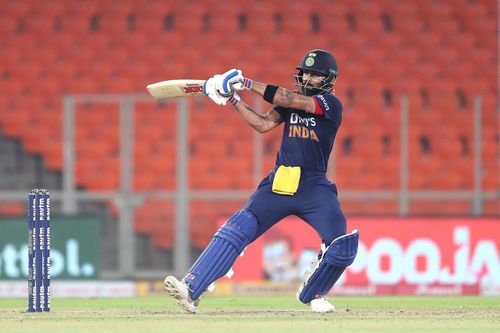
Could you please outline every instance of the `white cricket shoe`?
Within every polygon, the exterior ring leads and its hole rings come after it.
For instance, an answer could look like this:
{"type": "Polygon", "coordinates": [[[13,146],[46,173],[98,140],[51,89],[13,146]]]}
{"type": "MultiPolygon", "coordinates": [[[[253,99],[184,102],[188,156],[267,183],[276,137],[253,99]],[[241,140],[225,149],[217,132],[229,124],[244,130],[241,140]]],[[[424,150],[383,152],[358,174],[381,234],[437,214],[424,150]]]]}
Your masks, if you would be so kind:
{"type": "Polygon", "coordinates": [[[173,276],[167,276],[164,281],[165,288],[169,294],[171,296],[178,300],[178,304],[186,311],[191,313],[195,313],[197,304],[191,298],[189,294],[189,290],[188,285],[184,282],[179,281],[173,276]]]}
{"type": "Polygon", "coordinates": [[[322,313],[327,313],[332,312],[336,309],[335,308],[324,296],[312,300],[310,303],[311,309],[313,312],[322,313]]]}

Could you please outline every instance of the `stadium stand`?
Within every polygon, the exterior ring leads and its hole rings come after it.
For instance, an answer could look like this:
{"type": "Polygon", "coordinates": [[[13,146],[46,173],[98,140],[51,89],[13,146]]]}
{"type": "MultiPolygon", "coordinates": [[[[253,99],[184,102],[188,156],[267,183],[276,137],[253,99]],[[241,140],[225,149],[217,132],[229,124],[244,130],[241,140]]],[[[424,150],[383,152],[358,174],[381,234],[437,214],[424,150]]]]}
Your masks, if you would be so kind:
{"type": "MultiPolygon", "coordinates": [[[[345,104],[344,123],[336,142],[336,182],[341,190],[398,190],[400,186],[400,98],[407,93],[410,103],[410,190],[472,190],[473,97],[477,92],[483,96],[482,186],[486,191],[500,188],[497,95],[497,69],[496,0],[417,1],[293,1],[291,6],[282,6],[279,1],[258,1],[244,4],[228,1],[62,1],[0,1],[0,129],[5,137],[21,142],[26,153],[40,155],[49,171],[62,171],[62,99],[63,94],[126,93],[143,92],[145,84],[171,77],[205,77],[237,65],[253,79],[291,87],[295,66],[305,50],[318,47],[330,50],[336,55],[341,70],[336,93],[345,104]],[[45,133],[41,141],[37,133],[45,133]]],[[[189,134],[190,159],[189,178],[191,188],[207,190],[236,189],[252,190],[255,185],[252,178],[253,156],[252,131],[231,111],[214,106],[207,100],[190,100],[191,116],[189,134]]],[[[118,190],[120,178],[119,162],[118,105],[88,103],[77,105],[76,181],[79,187],[91,191],[118,190]]],[[[139,103],[135,113],[134,189],[138,191],[175,189],[175,106],[139,103]]],[[[173,205],[155,201],[148,201],[136,210],[135,225],[137,233],[151,236],[157,247],[171,249],[174,218],[173,205]]],[[[191,230],[193,245],[201,249],[214,231],[217,220],[238,209],[241,203],[198,203],[192,211],[191,230]]],[[[411,206],[411,214],[469,214],[468,203],[420,201],[411,206]]],[[[348,214],[396,214],[398,203],[378,201],[368,203],[346,202],[342,205],[348,214]]],[[[281,132],[264,134],[264,171],[272,167],[281,132]]],[[[0,214],[15,214],[21,210],[20,206],[1,204],[0,214]]],[[[484,205],[484,214],[499,214],[499,203],[489,202],[484,205]]]]}

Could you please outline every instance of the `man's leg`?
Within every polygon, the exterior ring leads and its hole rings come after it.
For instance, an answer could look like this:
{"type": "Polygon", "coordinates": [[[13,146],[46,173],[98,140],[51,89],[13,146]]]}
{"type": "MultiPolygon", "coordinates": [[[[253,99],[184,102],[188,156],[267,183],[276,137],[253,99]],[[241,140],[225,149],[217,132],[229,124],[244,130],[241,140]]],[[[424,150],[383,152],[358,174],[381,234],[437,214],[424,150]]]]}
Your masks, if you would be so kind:
{"type": "Polygon", "coordinates": [[[334,307],[328,302],[324,296],[328,293],[345,269],[352,261],[356,255],[357,251],[358,233],[346,235],[346,220],[337,198],[337,191],[334,184],[317,186],[310,191],[307,196],[303,196],[301,201],[302,205],[302,209],[298,216],[303,219],[315,229],[322,241],[322,247],[317,258],[313,262],[309,271],[304,277],[304,282],[300,287],[297,293],[297,298],[306,304],[310,304],[313,311],[320,312],[329,312],[334,310],[334,307]]]}
{"type": "Polygon", "coordinates": [[[165,288],[170,295],[178,300],[179,304],[187,311],[192,313],[196,312],[197,301],[210,284],[227,273],[237,258],[243,250],[253,239],[258,227],[257,221],[254,215],[248,211],[243,210],[236,213],[219,229],[203,252],[190,269],[182,281],[177,280],[174,276],[167,276],[164,282],[165,288]]]}
{"type": "Polygon", "coordinates": [[[165,287],[169,294],[178,300],[180,305],[187,311],[196,312],[196,302],[210,284],[227,273],[237,258],[247,245],[252,242],[280,220],[292,212],[293,202],[291,197],[279,195],[272,192],[269,180],[267,176],[260,184],[258,188],[249,199],[243,210],[236,213],[224,224],[214,236],[210,243],[190,269],[183,280],[179,281],[171,275],[165,279],[165,287]]]}
{"type": "Polygon", "coordinates": [[[197,300],[210,284],[227,273],[234,263],[237,258],[247,245],[252,241],[258,227],[257,219],[253,214],[248,211],[242,210],[233,215],[218,231],[214,236],[210,243],[190,269],[183,280],[189,285],[191,299],[197,300]]]}
{"type": "Polygon", "coordinates": [[[325,250],[321,257],[306,278],[304,282],[299,289],[297,293],[297,298],[302,302],[306,304],[317,298],[326,295],[347,267],[353,262],[356,256],[357,252],[359,237],[359,232],[356,230],[349,234],[341,236],[334,240],[325,250]]]}

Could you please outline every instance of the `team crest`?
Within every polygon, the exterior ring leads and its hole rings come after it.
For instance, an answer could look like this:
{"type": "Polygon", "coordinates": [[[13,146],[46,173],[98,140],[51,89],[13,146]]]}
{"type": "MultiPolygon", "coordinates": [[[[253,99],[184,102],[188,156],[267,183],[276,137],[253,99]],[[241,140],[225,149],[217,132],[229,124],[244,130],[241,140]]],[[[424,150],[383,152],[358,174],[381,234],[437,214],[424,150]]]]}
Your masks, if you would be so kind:
{"type": "Polygon", "coordinates": [[[305,64],[305,65],[309,67],[313,65],[314,63],[314,59],[311,57],[310,57],[306,59],[305,64]]]}

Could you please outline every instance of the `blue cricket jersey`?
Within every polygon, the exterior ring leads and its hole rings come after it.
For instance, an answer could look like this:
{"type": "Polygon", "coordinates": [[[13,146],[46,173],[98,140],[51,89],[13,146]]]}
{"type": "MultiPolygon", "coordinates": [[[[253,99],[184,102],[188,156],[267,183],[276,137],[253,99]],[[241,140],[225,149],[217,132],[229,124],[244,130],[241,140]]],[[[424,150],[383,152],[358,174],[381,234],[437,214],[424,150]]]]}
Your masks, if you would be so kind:
{"type": "Polygon", "coordinates": [[[276,106],[274,108],[281,116],[285,123],[280,147],[276,161],[276,165],[295,166],[300,166],[303,170],[317,171],[326,173],[329,157],[332,149],[336,134],[341,124],[342,118],[342,106],[338,98],[331,91],[323,94],[312,96],[315,100],[316,108],[315,114],[308,113],[304,111],[291,108],[276,106]]]}

